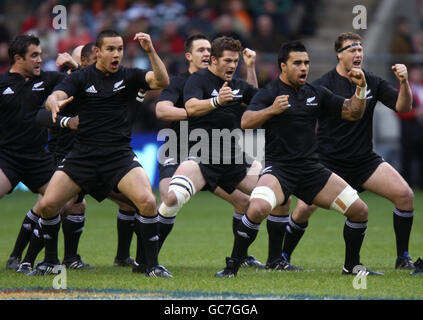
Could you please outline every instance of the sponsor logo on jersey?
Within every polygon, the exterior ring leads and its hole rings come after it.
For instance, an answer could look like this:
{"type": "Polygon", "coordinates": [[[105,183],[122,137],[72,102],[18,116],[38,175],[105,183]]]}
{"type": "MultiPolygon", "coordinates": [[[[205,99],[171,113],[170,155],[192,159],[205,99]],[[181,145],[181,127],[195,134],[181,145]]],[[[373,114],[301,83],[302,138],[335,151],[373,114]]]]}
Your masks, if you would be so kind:
{"type": "Polygon", "coordinates": [[[46,89],[42,87],[40,89],[40,87],[43,83],[43,81],[37,83],[35,83],[32,88],[32,91],[42,91],[46,89]]]}
{"type": "Polygon", "coordinates": [[[312,97],[310,97],[306,99],[306,105],[309,106],[316,106],[319,104],[316,102],[314,102],[316,97],[314,96],[312,97]]]}
{"type": "Polygon", "coordinates": [[[234,89],[233,91],[232,89],[232,94],[234,98],[242,98],[243,95],[242,94],[238,94],[240,90],[241,89],[234,89]]]}
{"type": "Polygon", "coordinates": [[[5,89],[2,94],[5,95],[14,94],[14,91],[9,87],[5,89]]]}
{"type": "Polygon", "coordinates": [[[118,91],[126,87],[127,86],[123,85],[122,86],[123,80],[121,80],[119,81],[114,84],[114,87],[113,92],[118,91]]]}
{"type": "Polygon", "coordinates": [[[86,89],[86,92],[89,93],[98,93],[98,92],[94,86],[95,85],[91,85],[90,87],[86,89]]]}
{"type": "Polygon", "coordinates": [[[267,166],[269,167],[264,168],[261,173],[262,174],[273,171],[271,170],[272,166],[267,166]]]}

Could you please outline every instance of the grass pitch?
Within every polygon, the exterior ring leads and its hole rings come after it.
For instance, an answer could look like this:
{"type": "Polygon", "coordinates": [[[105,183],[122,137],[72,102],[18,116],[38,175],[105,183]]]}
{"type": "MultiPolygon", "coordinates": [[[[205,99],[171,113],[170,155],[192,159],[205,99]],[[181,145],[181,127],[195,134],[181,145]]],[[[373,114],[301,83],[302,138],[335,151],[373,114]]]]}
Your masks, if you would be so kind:
{"type": "MultiPolygon", "coordinates": [[[[67,270],[67,290],[54,290],[52,284],[54,276],[30,277],[5,269],[5,265],[13,246],[24,216],[36,201],[37,196],[30,193],[18,191],[0,200],[0,212],[2,220],[0,227],[0,299],[229,299],[423,299],[423,275],[410,277],[410,271],[393,269],[396,255],[392,212],[393,206],[389,201],[367,192],[360,195],[369,207],[369,223],[361,254],[361,260],[370,269],[385,273],[384,277],[367,277],[366,289],[353,289],[353,277],[340,275],[344,258],[344,243],[342,233],[345,218],[336,212],[319,209],[311,218],[308,229],[292,257],[292,263],[306,269],[300,272],[280,272],[242,268],[235,279],[216,279],[213,275],[224,267],[224,258],[230,254],[233,242],[232,227],[232,206],[208,192],[199,192],[178,214],[174,228],[164,245],[159,258],[160,263],[166,266],[173,275],[172,279],[150,279],[141,274],[133,274],[130,268],[112,267],[117,245],[116,225],[117,206],[109,200],[99,203],[87,196],[87,215],[84,233],[81,238],[79,251],[84,261],[94,266],[96,270],[67,270]]],[[[423,192],[415,191],[415,214],[410,243],[410,253],[415,261],[419,256],[423,258],[423,192]]],[[[248,252],[264,263],[267,257],[267,225],[263,223],[257,238],[248,252]]],[[[59,258],[63,253],[63,238],[60,232],[59,245],[59,258]]],[[[135,256],[136,239],[134,235],[130,255],[135,256]]],[[[37,261],[43,259],[43,252],[38,256],[37,261]]]]}

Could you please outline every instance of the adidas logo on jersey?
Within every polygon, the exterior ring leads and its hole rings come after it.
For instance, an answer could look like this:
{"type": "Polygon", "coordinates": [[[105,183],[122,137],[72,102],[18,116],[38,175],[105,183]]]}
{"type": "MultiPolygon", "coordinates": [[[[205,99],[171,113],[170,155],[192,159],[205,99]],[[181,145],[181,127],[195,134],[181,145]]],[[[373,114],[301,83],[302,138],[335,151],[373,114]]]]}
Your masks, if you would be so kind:
{"type": "Polygon", "coordinates": [[[43,83],[43,81],[40,82],[36,83],[35,83],[32,88],[32,91],[42,91],[46,89],[44,88],[40,88],[40,87],[43,83]]]}
{"type": "Polygon", "coordinates": [[[5,89],[2,94],[4,95],[13,94],[14,94],[14,91],[9,87],[5,89]]]}
{"type": "Polygon", "coordinates": [[[218,96],[218,93],[216,89],[214,89],[211,94],[211,96],[218,96]]]}
{"type": "Polygon", "coordinates": [[[122,86],[123,80],[121,80],[117,82],[114,85],[114,87],[113,92],[118,91],[126,87],[127,86],[123,85],[122,86]]]}
{"type": "Polygon", "coordinates": [[[374,97],[371,95],[371,89],[368,89],[366,92],[366,99],[370,99],[374,97]]]}
{"type": "Polygon", "coordinates": [[[94,86],[95,85],[91,85],[90,87],[86,89],[86,92],[89,93],[97,93],[97,91],[94,86]]]}

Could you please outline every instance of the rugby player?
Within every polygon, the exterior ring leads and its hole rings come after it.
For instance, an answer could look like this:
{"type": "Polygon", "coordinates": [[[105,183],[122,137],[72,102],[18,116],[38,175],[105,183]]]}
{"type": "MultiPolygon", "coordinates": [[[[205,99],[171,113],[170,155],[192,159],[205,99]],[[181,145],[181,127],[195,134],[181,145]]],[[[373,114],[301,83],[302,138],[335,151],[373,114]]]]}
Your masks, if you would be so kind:
{"type": "Polygon", "coordinates": [[[81,105],[76,141],[71,152],[62,160],[52,178],[40,205],[42,218],[41,224],[45,238],[45,257],[43,263],[38,265],[35,270],[27,275],[45,275],[57,272],[57,238],[60,227],[59,208],[70,199],[82,191],[92,196],[98,201],[104,200],[113,190],[118,191],[128,198],[138,209],[134,227],[138,240],[138,245],[142,245],[145,251],[147,264],[146,276],[167,278],[172,276],[165,267],[158,264],[158,220],[155,197],[145,171],[140,165],[130,145],[130,130],[127,117],[128,111],[128,99],[136,95],[140,87],[146,90],[162,89],[170,83],[165,66],[156,52],[149,35],[144,33],[137,33],[134,38],[147,53],[153,70],[149,71],[133,68],[126,68],[119,66],[123,56],[124,45],[122,36],[114,30],[104,30],[97,36],[95,49],[97,60],[95,64],[73,73],[57,86],[45,103],[46,109],[50,111],[55,122],[62,103],[76,95],[81,105]]]}
{"type": "MultiPolygon", "coordinates": [[[[278,65],[281,71],[279,77],[273,80],[255,95],[242,118],[241,125],[243,129],[264,127],[266,136],[265,151],[265,167],[262,171],[258,182],[251,195],[248,209],[237,229],[231,256],[226,259],[226,267],[215,276],[223,278],[236,276],[241,261],[245,258],[248,248],[256,238],[261,223],[276,206],[285,203],[292,194],[309,204],[313,203],[324,208],[336,210],[348,218],[344,232],[346,239],[346,256],[343,273],[358,273],[354,266],[361,265],[359,253],[367,225],[368,208],[353,189],[341,178],[319,163],[315,153],[317,146],[316,142],[315,127],[318,115],[323,113],[346,120],[353,121],[362,117],[366,104],[366,80],[360,68],[354,68],[349,72],[351,79],[358,87],[349,100],[335,95],[325,88],[308,84],[307,79],[310,61],[305,46],[299,41],[291,41],[282,45],[278,55],[278,65]]],[[[367,270],[368,274],[377,275],[382,274],[367,270]]]]}
{"type": "MultiPolygon", "coordinates": [[[[411,111],[412,101],[412,94],[408,81],[408,74],[406,66],[402,64],[396,64],[391,67],[399,83],[399,91],[384,79],[364,70],[367,86],[367,105],[363,116],[359,121],[351,122],[321,114],[318,120],[317,140],[318,144],[319,161],[326,167],[340,176],[359,192],[367,190],[379,195],[389,200],[394,204],[393,217],[393,224],[396,241],[396,254],[395,269],[415,269],[409,253],[409,240],[412,227],[414,212],[414,193],[405,180],[394,168],[373,150],[373,116],[376,105],[379,101],[395,112],[404,113],[411,111]]],[[[314,84],[324,86],[336,94],[345,97],[349,97],[357,85],[352,81],[349,71],[354,68],[362,68],[364,54],[360,35],[352,32],[338,34],[334,47],[338,61],[336,67],[315,81],[314,84]]],[[[317,207],[308,205],[300,200],[292,215],[290,224],[294,226],[287,234],[286,240],[288,244],[283,250],[283,255],[289,258],[302,236],[306,228],[310,217],[317,207]]]]}

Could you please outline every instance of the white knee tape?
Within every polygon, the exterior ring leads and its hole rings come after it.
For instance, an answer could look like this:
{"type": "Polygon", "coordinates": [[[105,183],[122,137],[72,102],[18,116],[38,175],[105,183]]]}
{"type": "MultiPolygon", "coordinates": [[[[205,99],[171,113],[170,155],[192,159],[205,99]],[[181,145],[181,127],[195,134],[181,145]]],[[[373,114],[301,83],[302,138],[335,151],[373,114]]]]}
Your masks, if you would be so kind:
{"type": "Polygon", "coordinates": [[[181,207],[187,202],[188,202],[191,196],[195,194],[195,189],[194,185],[190,179],[186,177],[181,175],[177,175],[172,178],[169,184],[169,192],[173,191],[176,196],[178,202],[178,206],[181,207]]]}
{"type": "Polygon", "coordinates": [[[330,207],[330,208],[335,210],[343,214],[345,214],[345,213],[349,208],[359,197],[356,190],[352,188],[352,187],[348,185],[349,186],[345,187],[343,191],[339,194],[338,195],[332,203],[330,207]]]}
{"type": "Polygon", "coordinates": [[[164,217],[169,218],[175,217],[179,211],[180,207],[181,206],[177,205],[169,207],[164,203],[162,203],[159,207],[158,211],[160,212],[158,213],[164,217]]]}
{"type": "Polygon", "coordinates": [[[255,187],[252,192],[250,198],[250,200],[256,198],[264,200],[268,202],[271,206],[272,210],[276,207],[277,202],[276,197],[272,189],[268,187],[264,186],[258,186],[260,187],[255,187]]]}

